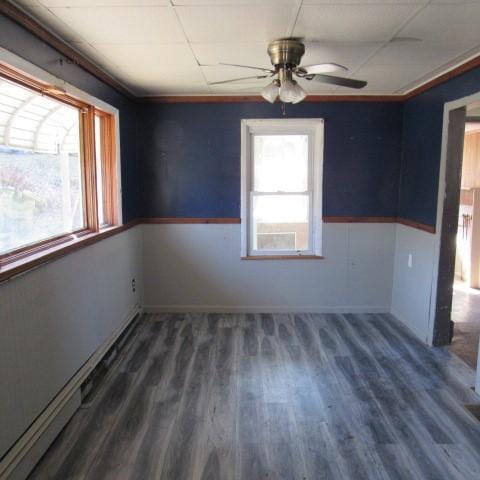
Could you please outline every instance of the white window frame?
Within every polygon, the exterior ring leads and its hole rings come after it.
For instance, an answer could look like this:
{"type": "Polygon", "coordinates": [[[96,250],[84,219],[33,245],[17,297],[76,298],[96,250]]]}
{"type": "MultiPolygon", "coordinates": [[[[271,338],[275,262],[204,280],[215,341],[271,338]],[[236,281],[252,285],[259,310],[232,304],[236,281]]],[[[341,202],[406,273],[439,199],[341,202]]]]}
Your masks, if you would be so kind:
{"type": "MultiPolygon", "coordinates": [[[[251,257],[272,256],[309,256],[322,257],[322,194],[324,135],[324,120],[320,118],[310,119],[242,119],[241,124],[241,256],[245,258],[251,257]],[[254,250],[252,238],[253,232],[251,210],[252,212],[253,197],[262,193],[253,191],[253,171],[252,167],[253,157],[253,147],[252,136],[257,135],[283,135],[308,135],[309,141],[309,156],[308,191],[310,199],[309,220],[309,249],[304,251],[288,250],[254,250]]],[[[268,192],[277,195],[305,194],[305,192],[281,192],[268,192]]]]}

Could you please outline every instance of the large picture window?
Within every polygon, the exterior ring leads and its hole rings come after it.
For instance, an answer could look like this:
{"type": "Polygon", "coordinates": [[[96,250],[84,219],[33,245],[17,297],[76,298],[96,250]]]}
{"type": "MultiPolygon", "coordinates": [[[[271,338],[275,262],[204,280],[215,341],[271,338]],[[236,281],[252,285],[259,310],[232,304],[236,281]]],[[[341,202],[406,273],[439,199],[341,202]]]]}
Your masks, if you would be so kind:
{"type": "Polygon", "coordinates": [[[323,146],[323,120],[297,120],[283,119],[281,120],[243,120],[242,128],[242,255],[248,257],[271,256],[321,256],[321,174],[323,146]]]}
{"type": "Polygon", "coordinates": [[[42,248],[116,224],[117,218],[114,117],[49,86],[0,64],[0,264],[8,263],[31,253],[40,247],[42,248]]]}

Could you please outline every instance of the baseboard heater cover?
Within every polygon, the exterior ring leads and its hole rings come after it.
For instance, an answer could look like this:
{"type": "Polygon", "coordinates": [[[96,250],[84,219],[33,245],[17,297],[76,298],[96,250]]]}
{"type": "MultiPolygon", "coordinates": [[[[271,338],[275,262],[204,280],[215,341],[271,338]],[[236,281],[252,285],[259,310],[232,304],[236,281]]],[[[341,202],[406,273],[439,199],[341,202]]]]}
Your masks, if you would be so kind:
{"type": "Polygon", "coordinates": [[[86,396],[91,388],[92,380],[95,376],[94,371],[104,358],[108,362],[113,361],[112,353],[115,348],[126,342],[133,321],[141,315],[143,309],[137,304],[128,314],[122,324],[103,345],[98,348],[95,352],[76,373],[3,457],[0,461],[0,480],[24,480],[42,457],[56,437],[65,426],[82,403],[82,397],[86,396]]]}

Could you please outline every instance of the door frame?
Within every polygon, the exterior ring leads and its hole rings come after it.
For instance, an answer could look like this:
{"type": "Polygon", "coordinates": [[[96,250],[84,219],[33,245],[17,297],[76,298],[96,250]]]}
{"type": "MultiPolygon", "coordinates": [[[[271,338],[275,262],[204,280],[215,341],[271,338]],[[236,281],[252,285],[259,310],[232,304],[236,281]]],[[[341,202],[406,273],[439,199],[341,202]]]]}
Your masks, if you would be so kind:
{"type": "MultiPolygon", "coordinates": [[[[471,103],[480,103],[480,90],[479,92],[444,104],[443,115],[442,140],[437,202],[436,227],[434,237],[433,265],[432,274],[429,315],[428,336],[427,340],[428,344],[437,346],[444,345],[449,342],[444,340],[450,337],[450,324],[446,324],[445,319],[438,315],[437,307],[439,294],[444,295],[446,290],[440,291],[438,287],[441,263],[451,262],[454,266],[455,257],[455,253],[447,255],[443,252],[442,259],[440,258],[442,251],[442,230],[445,238],[444,219],[445,193],[447,192],[447,158],[449,143],[449,123],[450,113],[454,110],[464,107],[468,107],[471,103]]],[[[450,314],[451,308],[451,297],[450,299],[450,307],[448,311],[450,314]]],[[[462,158],[459,161],[461,166],[462,158]]]]}

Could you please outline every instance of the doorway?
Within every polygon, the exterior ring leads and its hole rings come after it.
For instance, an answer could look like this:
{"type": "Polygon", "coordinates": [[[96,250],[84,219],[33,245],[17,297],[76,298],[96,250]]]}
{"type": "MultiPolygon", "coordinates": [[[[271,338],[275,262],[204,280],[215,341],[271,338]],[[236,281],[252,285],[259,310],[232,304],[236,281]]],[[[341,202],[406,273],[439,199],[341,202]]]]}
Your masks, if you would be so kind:
{"type": "Polygon", "coordinates": [[[480,331],[480,109],[474,110],[467,108],[462,159],[461,178],[456,245],[455,268],[451,317],[453,324],[453,331],[452,342],[449,348],[474,369],[477,365],[480,331]]]}
{"type": "Polygon", "coordinates": [[[443,207],[439,206],[441,210],[439,259],[435,313],[432,344],[439,346],[445,345],[467,363],[471,368],[476,369],[477,365],[480,331],[480,105],[479,102],[446,111],[448,118],[446,134],[444,173],[445,182],[444,186],[443,207]]]}

